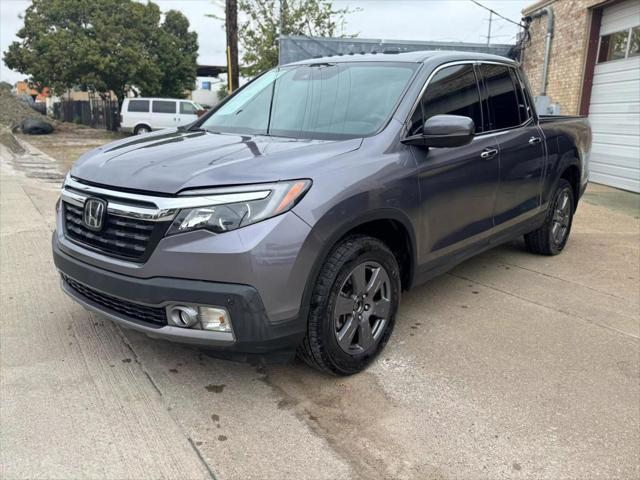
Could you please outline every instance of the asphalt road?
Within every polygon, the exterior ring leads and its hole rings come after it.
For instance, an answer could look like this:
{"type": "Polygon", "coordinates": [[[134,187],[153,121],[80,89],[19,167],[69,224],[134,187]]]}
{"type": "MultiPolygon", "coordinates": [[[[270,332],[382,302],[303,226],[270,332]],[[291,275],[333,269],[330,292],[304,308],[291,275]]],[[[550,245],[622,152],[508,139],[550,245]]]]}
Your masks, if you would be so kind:
{"type": "Polygon", "coordinates": [[[259,367],[213,359],[196,350],[156,340],[122,329],[83,310],[61,293],[50,253],[50,240],[61,165],[40,152],[6,141],[0,147],[1,172],[0,251],[0,477],[4,479],[139,479],[156,478],[277,479],[634,478],[640,477],[640,208],[637,196],[593,185],[580,206],[566,252],[554,259],[529,255],[520,241],[497,248],[404,295],[395,331],[383,355],[364,373],[348,378],[332,378],[316,373],[300,364],[259,367]]]}

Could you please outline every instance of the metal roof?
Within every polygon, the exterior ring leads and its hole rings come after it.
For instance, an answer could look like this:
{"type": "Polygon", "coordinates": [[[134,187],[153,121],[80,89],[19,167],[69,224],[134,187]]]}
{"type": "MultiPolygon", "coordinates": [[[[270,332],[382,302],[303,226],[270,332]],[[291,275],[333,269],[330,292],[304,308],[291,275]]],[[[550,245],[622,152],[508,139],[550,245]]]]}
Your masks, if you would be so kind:
{"type": "Polygon", "coordinates": [[[494,44],[487,46],[486,44],[455,42],[415,41],[370,39],[294,36],[284,36],[280,38],[279,61],[281,65],[308,59],[347,57],[355,58],[368,54],[372,57],[392,56],[383,52],[395,52],[394,57],[399,61],[424,61],[427,56],[437,52],[448,51],[483,53],[513,58],[512,50],[515,45],[505,44],[494,44]],[[416,57],[411,57],[411,52],[415,52],[416,57]]]}
{"type": "Polygon", "coordinates": [[[503,62],[517,64],[516,60],[502,56],[474,52],[460,51],[415,51],[415,52],[375,54],[365,54],[334,56],[307,59],[296,62],[293,62],[287,65],[300,65],[321,63],[326,62],[335,63],[358,62],[390,62],[421,63],[433,59],[441,59],[446,62],[469,60],[482,60],[503,62]]]}
{"type": "Polygon", "coordinates": [[[212,65],[198,65],[196,75],[199,77],[218,77],[222,73],[227,73],[227,66],[225,65],[220,66],[212,65]]]}

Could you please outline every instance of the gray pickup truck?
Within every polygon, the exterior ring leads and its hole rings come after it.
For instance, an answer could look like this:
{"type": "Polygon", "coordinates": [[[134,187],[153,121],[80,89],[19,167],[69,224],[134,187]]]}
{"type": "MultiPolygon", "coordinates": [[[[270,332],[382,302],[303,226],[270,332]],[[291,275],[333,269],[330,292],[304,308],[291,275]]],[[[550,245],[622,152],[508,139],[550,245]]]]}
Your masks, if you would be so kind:
{"type": "Polygon", "coordinates": [[[86,308],[153,337],[193,344],[238,359],[256,355],[281,360],[297,354],[311,366],[342,376],[360,371],[383,349],[392,332],[402,291],[418,285],[472,256],[522,235],[530,252],[546,255],[560,254],[568,241],[573,215],[586,186],[592,133],[585,117],[538,117],[524,78],[516,63],[503,57],[461,52],[415,52],[315,59],[278,67],[259,76],[189,127],[161,131],[117,141],[86,153],[72,168],[63,185],[52,249],[64,291],[86,308]]]}

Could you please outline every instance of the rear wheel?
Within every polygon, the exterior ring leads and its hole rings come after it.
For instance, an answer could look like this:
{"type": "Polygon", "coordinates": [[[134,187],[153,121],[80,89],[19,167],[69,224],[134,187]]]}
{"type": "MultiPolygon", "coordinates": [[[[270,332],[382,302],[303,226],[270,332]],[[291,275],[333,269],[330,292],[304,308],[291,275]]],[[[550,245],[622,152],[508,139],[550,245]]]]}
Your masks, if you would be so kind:
{"type": "Polygon", "coordinates": [[[147,125],[143,124],[139,124],[141,125],[137,125],[134,130],[134,134],[137,135],[145,134],[151,132],[151,128],[147,125]]]}
{"type": "Polygon", "coordinates": [[[557,255],[563,250],[568,240],[571,228],[574,211],[574,199],[573,190],[569,182],[564,179],[560,180],[551,204],[544,224],[538,229],[525,235],[525,242],[528,250],[534,253],[546,255],[557,255]]]}
{"type": "Polygon", "coordinates": [[[375,238],[357,235],[347,238],[334,248],[321,269],[313,294],[307,333],[298,353],[301,358],[312,367],[340,375],[349,375],[361,371],[384,348],[393,329],[400,293],[400,271],[395,257],[385,244],[375,238]]]}

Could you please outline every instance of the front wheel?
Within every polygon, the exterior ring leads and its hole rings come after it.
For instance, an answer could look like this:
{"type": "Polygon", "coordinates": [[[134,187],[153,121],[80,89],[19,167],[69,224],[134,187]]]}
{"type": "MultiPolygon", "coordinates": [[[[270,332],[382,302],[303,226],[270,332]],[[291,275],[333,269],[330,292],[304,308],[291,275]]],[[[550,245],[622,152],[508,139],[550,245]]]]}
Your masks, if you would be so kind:
{"type": "Polygon", "coordinates": [[[525,242],[528,250],[534,253],[545,255],[557,255],[563,250],[568,240],[571,229],[574,210],[574,199],[573,190],[570,184],[564,179],[560,179],[559,183],[552,201],[544,224],[538,229],[525,235],[525,242]]]}
{"type": "Polygon", "coordinates": [[[135,127],[134,131],[134,135],[142,135],[151,132],[151,128],[149,126],[144,124],[140,124],[135,127]]]}
{"type": "Polygon", "coordinates": [[[307,333],[297,354],[312,367],[338,375],[349,375],[361,371],[385,346],[393,328],[400,295],[400,271],[395,257],[385,244],[372,237],[358,235],[346,238],[334,248],[322,267],[313,293],[307,333]]]}

